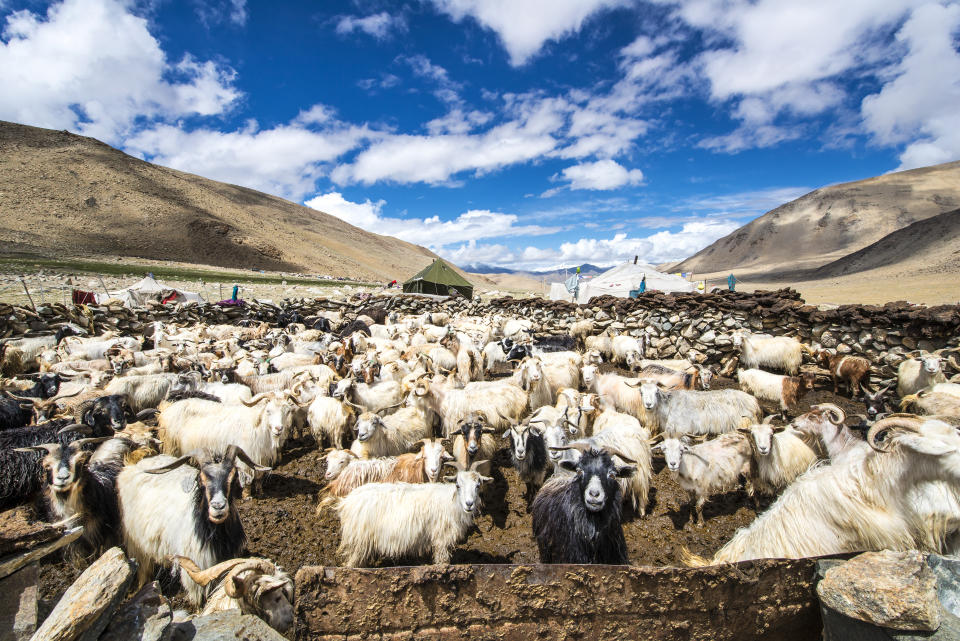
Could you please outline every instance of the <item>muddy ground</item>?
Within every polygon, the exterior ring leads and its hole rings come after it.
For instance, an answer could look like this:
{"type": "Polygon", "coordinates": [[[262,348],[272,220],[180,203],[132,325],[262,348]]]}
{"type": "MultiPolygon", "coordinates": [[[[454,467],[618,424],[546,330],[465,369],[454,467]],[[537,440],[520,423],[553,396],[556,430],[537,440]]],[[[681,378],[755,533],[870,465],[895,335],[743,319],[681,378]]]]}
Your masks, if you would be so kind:
{"type": "MultiPolygon", "coordinates": [[[[322,488],[324,467],[320,452],[310,435],[289,442],[280,463],[266,481],[262,496],[241,502],[240,510],[247,535],[249,554],[270,558],[293,574],[303,565],[337,565],[336,549],[340,541],[338,520],[329,510],[316,515],[317,495],[322,488]]],[[[680,565],[681,550],[685,548],[698,555],[711,556],[740,528],[751,522],[756,514],[752,500],[742,491],[715,497],[704,506],[705,526],[694,526],[686,496],[664,467],[662,460],[655,458],[653,480],[646,517],[627,513],[624,528],[631,565],[680,565]]],[[[453,556],[453,563],[537,563],[538,555],[522,485],[510,465],[508,453],[503,448],[495,458],[494,483],[485,489],[483,513],[465,542],[458,545],[453,556]]],[[[52,556],[41,567],[42,616],[48,611],[84,567],[52,556]]],[[[816,403],[835,402],[850,415],[865,410],[861,403],[818,389],[802,398],[800,414],[816,403]]],[[[737,386],[734,380],[715,379],[714,389],[737,386]]],[[[429,559],[402,559],[397,565],[428,563],[429,559]]],[[[766,406],[765,411],[774,412],[774,406],[766,406]]],[[[186,607],[179,598],[174,605],[186,607]]]]}

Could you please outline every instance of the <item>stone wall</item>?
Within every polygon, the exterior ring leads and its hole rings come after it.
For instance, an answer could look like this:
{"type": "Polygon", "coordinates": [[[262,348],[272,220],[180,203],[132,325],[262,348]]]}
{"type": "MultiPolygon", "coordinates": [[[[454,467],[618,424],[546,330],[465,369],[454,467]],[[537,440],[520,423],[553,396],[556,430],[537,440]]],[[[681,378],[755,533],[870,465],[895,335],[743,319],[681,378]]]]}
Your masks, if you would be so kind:
{"type": "Polygon", "coordinates": [[[901,301],[879,306],[849,305],[830,308],[807,305],[793,289],[775,291],[747,293],[679,294],[648,293],[636,299],[597,297],[585,305],[536,298],[518,299],[507,297],[487,301],[456,299],[442,301],[418,296],[375,296],[366,300],[336,301],[321,299],[284,301],[283,307],[266,304],[222,308],[214,304],[190,305],[150,305],[133,311],[118,304],[97,306],[66,306],[59,304],[38,307],[37,311],[0,304],[0,337],[47,333],[63,322],[73,322],[97,334],[107,329],[132,334],[149,333],[151,321],[204,322],[208,323],[275,322],[283,311],[295,311],[306,319],[324,309],[356,313],[368,305],[408,313],[431,311],[462,312],[473,315],[503,315],[530,319],[535,335],[567,333],[572,322],[592,319],[596,334],[606,329],[635,336],[648,334],[648,358],[669,358],[687,355],[691,347],[701,353],[704,363],[725,366],[733,354],[732,333],[740,328],[777,335],[795,336],[807,344],[817,343],[847,353],[865,356],[876,365],[874,375],[884,379],[893,375],[897,364],[915,349],[930,351],[960,345],[960,306],[921,307],[901,301]]]}

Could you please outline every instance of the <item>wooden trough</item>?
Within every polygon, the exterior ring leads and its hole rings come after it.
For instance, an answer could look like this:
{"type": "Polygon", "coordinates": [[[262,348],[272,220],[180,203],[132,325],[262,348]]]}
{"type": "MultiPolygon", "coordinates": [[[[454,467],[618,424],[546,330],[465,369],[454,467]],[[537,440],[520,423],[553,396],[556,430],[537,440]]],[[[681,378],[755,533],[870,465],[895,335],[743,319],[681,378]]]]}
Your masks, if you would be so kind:
{"type": "Polygon", "coordinates": [[[815,559],[764,560],[698,568],[561,565],[468,565],[401,567],[363,569],[332,567],[304,567],[296,575],[296,640],[333,639],[489,639],[526,641],[533,638],[576,639],[745,640],[760,639],[800,641],[820,638],[821,621],[814,586],[815,559]]]}

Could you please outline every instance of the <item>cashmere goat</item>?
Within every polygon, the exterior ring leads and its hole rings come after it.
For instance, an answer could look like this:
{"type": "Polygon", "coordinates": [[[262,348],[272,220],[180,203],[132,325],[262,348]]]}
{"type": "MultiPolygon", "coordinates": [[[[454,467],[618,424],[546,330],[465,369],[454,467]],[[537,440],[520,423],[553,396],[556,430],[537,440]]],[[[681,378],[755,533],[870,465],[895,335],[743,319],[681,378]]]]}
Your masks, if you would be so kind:
{"type": "Polygon", "coordinates": [[[771,496],[797,479],[801,475],[817,460],[817,454],[805,442],[801,437],[801,433],[786,426],[774,426],[767,421],[747,428],[740,428],[739,431],[749,435],[754,454],[755,467],[752,480],[757,492],[771,496]]]}
{"type": "Polygon", "coordinates": [[[740,487],[742,478],[749,481],[752,455],[751,447],[746,437],[735,432],[722,434],[713,440],[691,445],[688,438],[669,435],[651,449],[663,452],[667,469],[673,474],[681,488],[687,492],[694,509],[694,523],[700,526],[704,523],[703,506],[711,496],[736,490],[740,487]]]}
{"type": "MultiPolygon", "coordinates": [[[[258,466],[238,447],[231,445],[221,454],[196,453],[177,458],[164,455],[155,456],[126,467],[119,474],[116,481],[125,551],[139,563],[138,579],[141,585],[151,576],[157,564],[163,564],[169,555],[187,556],[203,569],[238,556],[245,547],[246,539],[236,506],[240,491],[236,470],[238,460],[259,471],[270,469],[258,466]]],[[[203,589],[182,572],[179,579],[194,607],[201,603],[203,589]]]]}
{"type": "Polygon", "coordinates": [[[415,443],[431,436],[430,429],[426,422],[424,413],[416,408],[404,408],[402,412],[382,418],[378,415],[371,412],[365,412],[358,417],[356,422],[357,438],[349,448],[360,458],[372,458],[384,456],[393,456],[408,452],[415,443]]]}
{"type": "Polygon", "coordinates": [[[661,431],[690,435],[726,433],[759,422],[762,415],[758,402],[754,397],[742,391],[729,389],[713,391],[664,390],[657,382],[646,382],[641,379],[638,386],[628,382],[630,387],[639,387],[644,409],[652,416],[652,422],[661,431]]]}
{"type": "Polygon", "coordinates": [[[204,616],[236,609],[243,614],[252,614],[258,616],[279,632],[285,632],[293,623],[294,582],[287,573],[267,559],[259,558],[238,558],[219,563],[202,571],[193,560],[185,556],[171,555],[167,560],[178,565],[196,584],[207,591],[206,602],[199,614],[204,616]]]}
{"type": "Polygon", "coordinates": [[[741,350],[740,365],[745,369],[749,369],[767,367],[781,370],[791,376],[795,376],[799,373],[804,347],[800,342],[793,338],[781,336],[775,337],[768,337],[754,336],[744,330],[737,330],[733,336],[733,345],[741,350]]]}
{"type": "Polygon", "coordinates": [[[943,359],[937,356],[928,354],[920,358],[913,358],[901,362],[897,371],[897,395],[902,398],[938,383],[943,383],[947,380],[944,374],[942,365],[943,359]]]}
{"type": "Polygon", "coordinates": [[[924,519],[908,496],[922,483],[943,482],[955,493],[960,487],[960,439],[955,428],[943,422],[908,416],[895,416],[880,420],[871,427],[867,437],[869,447],[826,466],[814,467],[789,486],[772,506],[746,527],[741,529],[709,561],[692,555],[685,560],[692,565],[730,563],[757,558],[803,558],[883,549],[937,551],[943,549],[947,532],[924,519]]]}
{"type": "Polygon", "coordinates": [[[480,485],[494,480],[481,474],[476,470],[485,461],[477,461],[467,470],[458,469],[456,476],[444,478],[454,482],[420,484],[398,483],[374,483],[359,487],[337,503],[335,509],[341,521],[341,541],[338,552],[347,567],[364,567],[379,559],[394,560],[406,556],[424,556],[430,554],[434,564],[446,564],[450,562],[453,546],[466,536],[481,506],[480,485]],[[390,514],[390,519],[384,519],[384,514],[390,514]]]}
{"type": "Polygon", "coordinates": [[[815,374],[808,372],[804,373],[800,376],[787,376],[771,373],[758,369],[739,369],[738,374],[738,379],[741,390],[750,393],[758,399],[778,404],[783,417],[786,418],[788,410],[793,411],[798,407],[800,399],[806,392],[814,390],[815,374]]]}
{"type": "Polygon", "coordinates": [[[541,563],[607,564],[628,565],[627,550],[621,522],[621,487],[617,480],[627,478],[635,472],[631,465],[616,465],[614,456],[628,460],[618,452],[605,449],[595,449],[581,442],[564,447],[575,449],[580,455],[577,460],[563,459],[561,465],[572,474],[553,477],[544,484],[533,501],[531,510],[533,532],[537,542],[541,563]]]}

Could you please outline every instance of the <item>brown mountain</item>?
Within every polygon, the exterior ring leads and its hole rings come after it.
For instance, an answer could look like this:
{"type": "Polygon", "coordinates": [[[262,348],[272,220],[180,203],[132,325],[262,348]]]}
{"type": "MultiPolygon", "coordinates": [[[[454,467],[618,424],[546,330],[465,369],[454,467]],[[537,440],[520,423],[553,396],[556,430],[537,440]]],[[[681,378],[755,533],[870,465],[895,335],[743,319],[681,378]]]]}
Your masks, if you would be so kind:
{"type": "Polygon", "coordinates": [[[57,257],[126,256],[226,267],[308,272],[375,280],[403,279],[422,269],[436,256],[424,247],[361,230],[335,217],[265,193],[196,176],[139,160],[92,138],[0,121],[0,254],[29,254],[57,257]]]}
{"type": "Polygon", "coordinates": [[[862,249],[903,228],[960,207],[960,161],[925,168],[889,174],[860,181],[825,187],[772,210],[671,268],[705,274],[737,270],[737,273],[772,274],[817,268],[862,249]]]}
{"type": "Polygon", "coordinates": [[[888,235],[866,247],[817,269],[810,274],[813,279],[833,278],[883,268],[893,268],[918,273],[957,273],[960,269],[960,208],[913,223],[888,235]]]}

